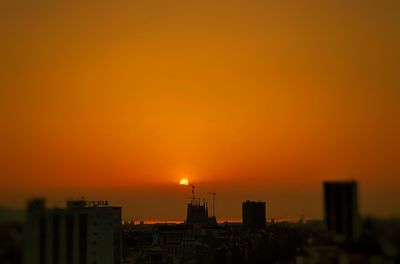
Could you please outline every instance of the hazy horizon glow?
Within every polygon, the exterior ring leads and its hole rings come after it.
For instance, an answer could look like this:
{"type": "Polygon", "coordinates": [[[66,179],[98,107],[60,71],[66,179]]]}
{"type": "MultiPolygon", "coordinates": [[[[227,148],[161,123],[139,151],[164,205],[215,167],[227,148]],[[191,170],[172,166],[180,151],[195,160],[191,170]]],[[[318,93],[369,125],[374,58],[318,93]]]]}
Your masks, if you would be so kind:
{"type": "Polygon", "coordinates": [[[125,217],[160,218],[182,218],[191,191],[178,185],[180,179],[187,176],[195,185],[199,195],[210,198],[207,192],[217,191],[217,216],[231,218],[240,217],[240,202],[248,199],[267,200],[270,217],[299,216],[320,217],[322,213],[321,182],[332,179],[356,179],[360,184],[360,204],[362,213],[383,216],[399,215],[400,154],[400,22],[398,18],[400,5],[398,1],[232,1],[121,1],[114,3],[107,1],[4,1],[0,5],[0,204],[21,207],[32,196],[46,196],[52,204],[61,205],[66,198],[106,199],[123,206],[125,217]]]}

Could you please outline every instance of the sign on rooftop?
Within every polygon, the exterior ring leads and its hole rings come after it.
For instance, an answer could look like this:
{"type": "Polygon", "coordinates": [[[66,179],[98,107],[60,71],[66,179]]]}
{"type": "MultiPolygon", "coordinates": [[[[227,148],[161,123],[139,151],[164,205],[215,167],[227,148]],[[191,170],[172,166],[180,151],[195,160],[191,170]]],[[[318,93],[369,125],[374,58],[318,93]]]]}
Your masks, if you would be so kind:
{"type": "Polygon", "coordinates": [[[109,202],[107,201],[88,201],[88,206],[91,207],[107,207],[109,206],[109,202]]]}

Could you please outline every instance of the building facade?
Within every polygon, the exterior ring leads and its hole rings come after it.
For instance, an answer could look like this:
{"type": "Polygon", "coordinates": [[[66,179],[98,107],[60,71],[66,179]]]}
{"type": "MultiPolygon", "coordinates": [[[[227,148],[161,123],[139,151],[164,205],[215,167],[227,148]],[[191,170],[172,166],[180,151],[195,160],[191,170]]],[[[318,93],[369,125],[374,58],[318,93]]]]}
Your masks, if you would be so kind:
{"type": "Polygon", "coordinates": [[[242,203],[242,218],[243,226],[247,228],[265,228],[266,220],[266,203],[264,202],[248,201],[242,203]]]}
{"type": "Polygon", "coordinates": [[[332,235],[335,240],[354,240],[358,238],[360,231],[360,222],[358,210],[357,185],[356,181],[349,181],[347,182],[324,182],[323,186],[324,190],[324,218],[327,230],[332,235]]]}
{"type": "Polygon", "coordinates": [[[201,203],[196,199],[192,200],[187,206],[187,211],[186,224],[191,225],[199,224],[202,225],[216,225],[217,223],[215,216],[209,217],[208,214],[208,206],[206,202],[201,203]]]}
{"type": "Polygon", "coordinates": [[[28,203],[27,214],[27,220],[24,232],[24,264],[105,264],[113,263],[117,264],[121,263],[121,207],[115,207],[109,206],[107,201],[95,202],[87,202],[82,200],[74,201],[68,201],[66,208],[59,208],[45,209],[45,200],[34,200],[28,203]]]}

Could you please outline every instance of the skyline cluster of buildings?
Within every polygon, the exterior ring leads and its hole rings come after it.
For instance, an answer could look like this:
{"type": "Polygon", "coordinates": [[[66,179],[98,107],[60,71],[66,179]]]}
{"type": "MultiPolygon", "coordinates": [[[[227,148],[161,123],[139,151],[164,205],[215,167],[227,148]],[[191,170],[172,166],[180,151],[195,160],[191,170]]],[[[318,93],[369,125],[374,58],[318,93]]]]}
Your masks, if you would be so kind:
{"type": "MultiPolygon", "coordinates": [[[[29,202],[27,208],[27,219],[24,231],[24,264],[91,264],[122,263],[123,257],[127,253],[123,254],[122,235],[121,207],[110,206],[107,201],[88,202],[83,200],[67,201],[66,208],[46,208],[44,199],[36,199],[29,202]]],[[[146,263],[162,263],[169,255],[195,248],[203,241],[196,230],[212,230],[212,236],[217,237],[227,235],[219,229],[215,212],[213,207],[213,215],[209,216],[207,203],[197,198],[193,196],[187,207],[187,219],[180,229],[174,228],[168,231],[156,231],[153,235],[151,247],[144,249],[142,259],[146,263]]],[[[336,242],[353,241],[358,238],[360,229],[357,200],[357,182],[325,182],[323,186],[324,192],[324,217],[327,231],[336,242]]],[[[263,230],[267,223],[267,211],[266,202],[258,201],[243,201],[242,206],[242,219],[241,230],[263,230]]],[[[223,253],[214,251],[212,253],[218,255],[223,253]]]]}

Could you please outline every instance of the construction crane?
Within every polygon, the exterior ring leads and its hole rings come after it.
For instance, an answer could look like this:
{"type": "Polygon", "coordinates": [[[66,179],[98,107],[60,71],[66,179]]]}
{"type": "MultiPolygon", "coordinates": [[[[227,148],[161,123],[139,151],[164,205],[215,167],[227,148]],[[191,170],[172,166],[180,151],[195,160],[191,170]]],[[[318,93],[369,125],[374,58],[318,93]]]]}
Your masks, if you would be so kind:
{"type": "Polygon", "coordinates": [[[192,203],[195,203],[196,202],[195,193],[195,186],[189,183],[188,179],[184,178],[180,180],[179,184],[181,185],[190,186],[192,189],[192,195],[191,199],[192,203]]]}
{"type": "Polygon", "coordinates": [[[213,217],[215,217],[215,203],[216,193],[214,192],[209,192],[208,194],[214,195],[213,196],[213,209],[212,207],[213,213],[213,217]]]}

